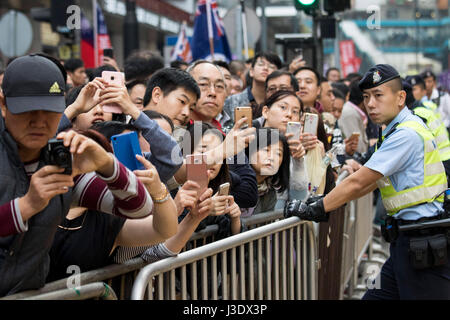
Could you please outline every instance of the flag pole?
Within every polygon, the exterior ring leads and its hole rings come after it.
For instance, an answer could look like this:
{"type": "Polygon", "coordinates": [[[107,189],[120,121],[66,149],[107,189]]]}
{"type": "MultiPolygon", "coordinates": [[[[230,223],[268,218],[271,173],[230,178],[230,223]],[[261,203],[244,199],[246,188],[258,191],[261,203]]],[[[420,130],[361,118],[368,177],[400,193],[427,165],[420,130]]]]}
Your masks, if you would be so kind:
{"type": "Polygon", "coordinates": [[[97,0],[93,0],[93,31],[94,51],[94,61],[95,67],[98,67],[99,63],[98,58],[98,24],[97,5],[97,0]]]}
{"type": "Polygon", "coordinates": [[[206,7],[207,19],[208,33],[210,52],[212,61],[214,61],[214,39],[212,23],[212,19],[211,4],[210,0],[206,0],[206,7]]]}
{"type": "Polygon", "coordinates": [[[245,58],[247,59],[249,58],[248,39],[247,33],[246,16],[245,9],[244,0],[240,0],[241,5],[241,9],[242,27],[245,53],[245,58]]]}

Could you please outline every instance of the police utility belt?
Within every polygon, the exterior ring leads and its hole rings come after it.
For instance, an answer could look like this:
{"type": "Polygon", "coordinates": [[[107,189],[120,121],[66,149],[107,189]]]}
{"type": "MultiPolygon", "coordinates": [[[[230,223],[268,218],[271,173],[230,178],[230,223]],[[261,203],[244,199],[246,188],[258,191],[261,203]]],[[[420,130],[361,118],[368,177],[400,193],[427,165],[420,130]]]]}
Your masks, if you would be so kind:
{"type": "Polygon", "coordinates": [[[382,235],[387,242],[392,243],[396,241],[400,233],[409,237],[409,255],[411,265],[416,269],[422,269],[446,265],[448,260],[448,252],[450,248],[450,216],[447,212],[432,218],[424,218],[414,221],[398,220],[390,216],[386,217],[385,224],[381,226],[382,235]]]}

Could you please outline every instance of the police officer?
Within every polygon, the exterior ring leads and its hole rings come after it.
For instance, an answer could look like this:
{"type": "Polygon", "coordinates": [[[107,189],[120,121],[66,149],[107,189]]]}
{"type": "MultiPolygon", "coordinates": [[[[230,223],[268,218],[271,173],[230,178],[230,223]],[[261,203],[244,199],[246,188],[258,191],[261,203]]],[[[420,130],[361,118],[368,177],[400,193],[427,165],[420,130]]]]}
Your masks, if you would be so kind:
{"type": "Polygon", "coordinates": [[[305,203],[295,200],[288,203],[285,208],[285,217],[294,215],[304,219],[319,222],[328,220],[329,213],[347,203],[379,188],[388,216],[383,232],[386,239],[390,242],[390,256],[381,270],[379,288],[369,289],[362,299],[450,299],[450,264],[446,258],[449,252],[444,232],[449,231],[439,229],[443,234],[434,234],[438,229],[426,229],[429,231],[398,231],[401,226],[415,224],[420,221],[437,220],[443,217],[442,194],[447,188],[446,175],[433,136],[421,119],[414,115],[405,106],[406,93],[402,88],[402,82],[397,71],[391,65],[381,64],[371,68],[359,83],[364,96],[364,105],[372,121],[377,124],[386,126],[379,141],[377,150],[361,168],[344,180],[326,196],[311,198],[305,203]],[[435,244],[434,238],[439,238],[439,245],[435,244]]]}
{"type": "Polygon", "coordinates": [[[450,130],[450,95],[444,91],[437,88],[436,83],[436,76],[431,70],[425,70],[421,75],[425,83],[426,89],[426,98],[425,98],[428,102],[432,102],[437,108],[438,111],[442,116],[444,123],[448,130],[450,130]]]}
{"type": "Polygon", "coordinates": [[[439,153],[445,169],[449,186],[450,186],[450,141],[448,132],[440,116],[438,116],[423,104],[432,103],[425,100],[426,95],[425,83],[420,75],[406,77],[403,83],[403,88],[407,94],[406,97],[406,105],[414,114],[421,118],[431,131],[435,139],[439,153]]]}

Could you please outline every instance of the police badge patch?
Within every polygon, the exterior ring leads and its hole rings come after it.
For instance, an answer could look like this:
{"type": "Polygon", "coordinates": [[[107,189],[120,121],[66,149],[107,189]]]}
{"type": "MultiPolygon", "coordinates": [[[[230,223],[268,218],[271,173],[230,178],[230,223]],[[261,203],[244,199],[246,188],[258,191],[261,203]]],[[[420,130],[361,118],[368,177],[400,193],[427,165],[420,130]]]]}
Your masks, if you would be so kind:
{"type": "Polygon", "coordinates": [[[381,75],[380,77],[379,71],[375,71],[373,74],[373,82],[374,84],[379,82],[381,79],[381,75]]]}

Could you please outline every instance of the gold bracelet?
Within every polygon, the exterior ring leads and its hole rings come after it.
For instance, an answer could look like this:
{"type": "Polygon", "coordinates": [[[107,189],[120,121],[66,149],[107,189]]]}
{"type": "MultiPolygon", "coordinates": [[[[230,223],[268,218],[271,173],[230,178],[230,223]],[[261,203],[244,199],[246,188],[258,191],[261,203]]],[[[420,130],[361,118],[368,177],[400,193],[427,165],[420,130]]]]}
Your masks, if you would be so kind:
{"type": "Polygon", "coordinates": [[[167,188],[164,183],[161,183],[161,185],[164,189],[164,194],[161,196],[156,198],[152,196],[152,200],[156,203],[160,203],[164,202],[168,200],[170,196],[170,194],[167,188]]]}

